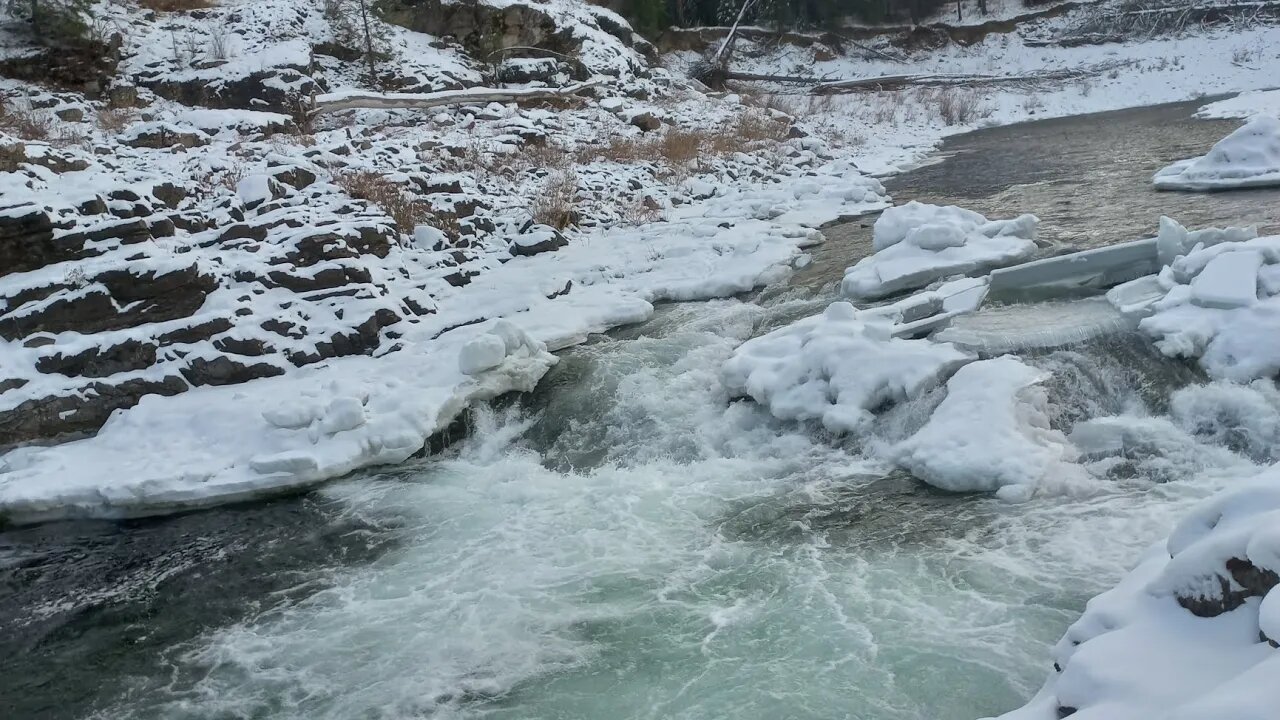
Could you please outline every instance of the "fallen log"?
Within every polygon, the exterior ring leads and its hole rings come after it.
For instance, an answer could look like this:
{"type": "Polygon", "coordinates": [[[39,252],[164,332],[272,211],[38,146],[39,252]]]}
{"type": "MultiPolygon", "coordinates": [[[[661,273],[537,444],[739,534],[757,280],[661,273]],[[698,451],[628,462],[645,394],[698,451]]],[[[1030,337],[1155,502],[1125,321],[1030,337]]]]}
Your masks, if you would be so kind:
{"type": "Polygon", "coordinates": [[[480,87],[430,93],[383,93],[355,90],[323,94],[314,97],[309,114],[313,116],[349,109],[426,109],[451,105],[497,102],[525,102],[554,99],[563,99],[600,84],[602,80],[593,80],[556,88],[516,88],[512,89],[480,87]]]}
{"type": "Polygon", "coordinates": [[[847,91],[888,89],[914,85],[938,85],[967,84],[983,82],[1009,82],[1026,79],[1022,77],[1009,77],[966,74],[945,75],[935,74],[901,74],[842,80],[820,83],[813,88],[814,94],[822,94],[847,91]]]}
{"type": "Polygon", "coordinates": [[[796,76],[774,75],[728,71],[724,75],[724,79],[728,80],[747,81],[770,82],[790,84],[816,84],[823,83],[824,79],[808,76],[796,76]]]}

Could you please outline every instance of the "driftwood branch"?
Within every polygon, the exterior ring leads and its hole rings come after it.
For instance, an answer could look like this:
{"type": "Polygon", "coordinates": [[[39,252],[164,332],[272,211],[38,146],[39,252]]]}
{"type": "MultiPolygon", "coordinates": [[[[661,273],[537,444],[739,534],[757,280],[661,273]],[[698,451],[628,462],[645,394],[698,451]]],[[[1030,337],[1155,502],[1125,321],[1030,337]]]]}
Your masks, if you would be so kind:
{"type": "Polygon", "coordinates": [[[313,117],[326,113],[350,109],[424,109],[452,105],[497,102],[523,102],[566,98],[600,84],[600,79],[556,88],[519,88],[511,89],[478,87],[461,90],[430,93],[383,93],[354,91],[316,95],[310,113],[313,117]]]}

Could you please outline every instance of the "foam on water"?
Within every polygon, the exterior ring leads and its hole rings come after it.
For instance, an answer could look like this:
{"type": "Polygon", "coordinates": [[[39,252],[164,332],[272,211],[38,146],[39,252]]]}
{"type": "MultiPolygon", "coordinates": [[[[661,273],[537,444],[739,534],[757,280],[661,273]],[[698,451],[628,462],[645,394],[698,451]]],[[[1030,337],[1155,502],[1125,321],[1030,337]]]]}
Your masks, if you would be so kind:
{"type": "MultiPolygon", "coordinates": [[[[1041,499],[1018,505],[935,492],[852,449],[876,443],[842,441],[773,420],[750,403],[729,403],[717,380],[720,363],[764,321],[757,306],[726,302],[669,311],[651,337],[599,343],[573,351],[536,401],[541,411],[478,412],[474,436],[452,454],[326,488],[357,514],[398,526],[395,548],[361,570],[335,570],[332,587],[279,605],[170,653],[168,675],[137,686],[101,717],[174,718],[264,717],[348,720],[352,718],[687,718],[691,720],[851,717],[883,720],[975,718],[1013,708],[1032,693],[1044,677],[1048,648],[1093,595],[1114,583],[1143,546],[1165,534],[1187,505],[1252,464],[1227,450],[1152,479],[1139,468],[1096,497],[1041,499]]],[[[895,410],[899,432],[919,423],[936,396],[895,410]]],[[[1172,423],[1165,424],[1190,446],[1198,441],[1172,423]]]]}

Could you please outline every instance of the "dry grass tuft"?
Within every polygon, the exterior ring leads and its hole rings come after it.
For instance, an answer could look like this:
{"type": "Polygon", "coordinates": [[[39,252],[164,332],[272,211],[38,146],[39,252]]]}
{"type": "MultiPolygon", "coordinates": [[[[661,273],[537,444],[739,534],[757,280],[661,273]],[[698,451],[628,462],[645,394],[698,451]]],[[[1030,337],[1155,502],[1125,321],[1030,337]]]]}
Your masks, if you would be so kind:
{"type": "Polygon", "coordinates": [[[97,127],[104,132],[111,135],[118,134],[135,122],[138,118],[138,113],[136,109],[127,107],[121,108],[110,108],[101,110],[96,113],[95,122],[97,127]]]}
{"type": "Polygon", "coordinates": [[[574,170],[562,170],[551,173],[541,192],[532,202],[531,213],[535,222],[561,230],[577,223],[578,219],[577,202],[577,190],[578,178],[574,170]]]}
{"type": "Polygon", "coordinates": [[[391,217],[398,229],[403,233],[412,233],[415,226],[426,220],[426,214],[418,202],[400,186],[388,180],[378,173],[367,171],[354,171],[335,176],[335,183],[349,195],[355,198],[365,200],[378,206],[391,217]]]}
{"type": "Polygon", "coordinates": [[[23,140],[34,141],[50,141],[55,135],[55,120],[52,114],[16,104],[6,103],[0,105],[0,130],[23,140]]]}
{"type": "Polygon", "coordinates": [[[0,131],[26,141],[45,142],[54,147],[63,148],[71,146],[88,146],[89,138],[81,124],[58,119],[52,113],[13,103],[0,104],[0,131]]]}
{"type": "Polygon", "coordinates": [[[927,106],[931,106],[946,125],[966,125],[991,115],[993,110],[982,103],[979,95],[975,90],[945,87],[921,94],[921,100],[927,106]]]}

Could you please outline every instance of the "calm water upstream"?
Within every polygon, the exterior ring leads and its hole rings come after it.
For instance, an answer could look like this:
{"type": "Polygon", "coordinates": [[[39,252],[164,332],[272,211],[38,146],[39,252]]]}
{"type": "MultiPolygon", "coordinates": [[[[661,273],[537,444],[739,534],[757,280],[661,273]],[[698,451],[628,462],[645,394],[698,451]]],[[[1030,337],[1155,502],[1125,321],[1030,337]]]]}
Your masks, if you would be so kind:
{"type": "MultiPolygon", "coordinates": [[[[1109,468],[1110,491],[1090,498],[1045,497],[1023,505],[938,493],[875,460],[881,448],[915,431],[942,397],[936,392],[887,412],[871,436],[841,439],[773,420],[749,403],[731,403],[718,384],[718,366],[743,339],[830,302],[830,283],[863,251],[868,231],[857,222],[837,229],[793,287],[768,290],[751,299],[665,306],[653,321],[569,350],[535,393],[504,409],[477,412],[472,437],[443,455],[348,478],[301,497],[131,523],[65,523],[0,532],[0,718],[286,718],[307,719],[475,718],[584,720],[971,719],[1010,710],[1035,691],[1049,669],[1046,651],[1094,594],[1110,587],[1143,547],[1163,535],[1186,506],[1253,465],[1207,436],[1182,436],[1109,468]]],[[[1189,120],[1192,104],[994,129],[948,141],[945,161],[892,179],[896,198],[954,202],[997,217],[1030,210],[1042,216],[1046,235],[1066,245],[1094,246],[1150,234],[1161,212],[1188,222],[1277,223],[1280,194],[1156,195],[1146,182],[1160,163],[1201,151],[1234,125],[1189,120]]],[[[1170,390],[1199,380],[1194,369],[1157,358],[1141,339],[1119,334],[1089,345],[1037,351],[1027,359],[1055,372],[1050,391],[1062,428],[1087,417],[1128,413],[1137,428],[1161,413],[1170,390]]]]}

